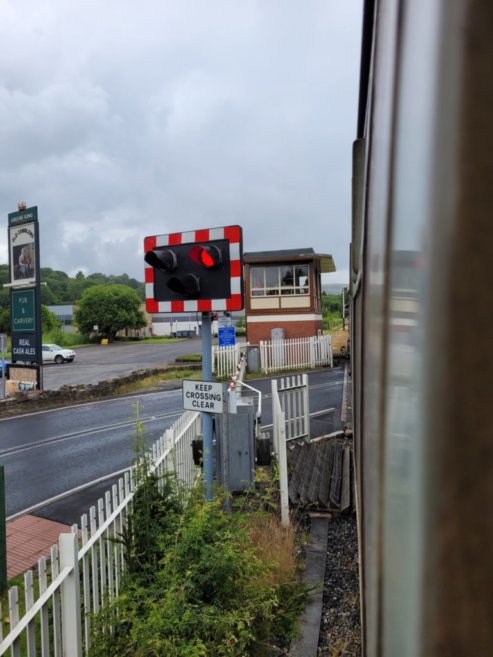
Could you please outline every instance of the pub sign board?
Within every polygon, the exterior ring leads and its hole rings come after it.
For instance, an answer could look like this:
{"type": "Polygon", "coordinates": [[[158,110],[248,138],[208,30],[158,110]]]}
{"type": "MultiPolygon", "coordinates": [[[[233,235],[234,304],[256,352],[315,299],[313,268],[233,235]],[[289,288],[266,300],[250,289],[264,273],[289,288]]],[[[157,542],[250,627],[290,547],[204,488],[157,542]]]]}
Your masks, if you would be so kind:
{"type": "Polygon", "coordinates": [[[21,290],[12,290],[12,332],[34,332],[36,328],[35,295],[35,289],[25,289],[21,290]]]}
{"type": "Polygon", "coordinates": [[[38,255],[39,243],[37,206],[21,211],[8,214],[9,224],[9,245],[10,267],[10,278],[12,287],[29,285],[34,286],[36,284],[39,271],[38,264],[38,255]]]}
{"type": "Polygon", "coordinates": [[[24,363],[40,363],[42,359],[42,355],[39,350],[37,336],[33,333],[15,333],[13,332],[11,336],[11,351],[13,363],[21,362],[24,363]]]}
{"type": "MultiPolygon", "coordinates": [[[[9,271],[10,275],[10,289],[12,352],[12,363],[37,364],[42,365],[42,349],[41,304],[38,207],[25,208],[25,204],[19,204],[19,210],[8,214],[9,271]]],[[[39,378],[42,383],[42,372],[39,378]]]]}

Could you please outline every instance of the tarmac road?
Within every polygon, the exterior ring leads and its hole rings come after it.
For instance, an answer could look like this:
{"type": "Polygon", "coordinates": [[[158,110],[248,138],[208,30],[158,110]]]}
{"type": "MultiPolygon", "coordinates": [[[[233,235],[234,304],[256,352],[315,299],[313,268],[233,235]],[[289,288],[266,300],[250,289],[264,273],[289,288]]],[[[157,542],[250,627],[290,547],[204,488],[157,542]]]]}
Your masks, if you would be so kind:
{"type": "MultiPolygon", "coordinates": [[[[17,514],[41,503],[44,509],[36,508],[36,515],[71,525],[114,483],[107,480],[97,483],[103,477],[109,477],[130,466],[135,457],[133,435],[135,431],[134,404],[140,401],[140,420],[145,428],[146,442],[151,445],[183,412],[182,392],[180,387],[174,390],[145,393],[32,413],[16,417],[0,419],[0,458],[5,468],[7,516],[17,514]],[[95,485],[51,503],[47,501],[90,483],[95,485]]],[[[340,427],[343,380],[343,368],[327,369],[309,373],[311,426],[312,437],[330,433],[340,427]]],[[[270,378],[248,381],[254,388],[262,391],[262,427],[266,429],[272,421],[270,385],[270,378]]]]}
{"type": "Polygon", "coordinates": [[[74,362],[61,365],[51,364],[43,365],[43,390],[56,389],[64,385],[95,384],[102,381],[114,378],[120,375],[126,375],[136,370],[163,366],[175,363],[176,357],[186,354],[201,353],[201,338],[194,338],[171,343],[117,342],[106,345],[93,345],[76,348],[76,357],[74,362]]]}

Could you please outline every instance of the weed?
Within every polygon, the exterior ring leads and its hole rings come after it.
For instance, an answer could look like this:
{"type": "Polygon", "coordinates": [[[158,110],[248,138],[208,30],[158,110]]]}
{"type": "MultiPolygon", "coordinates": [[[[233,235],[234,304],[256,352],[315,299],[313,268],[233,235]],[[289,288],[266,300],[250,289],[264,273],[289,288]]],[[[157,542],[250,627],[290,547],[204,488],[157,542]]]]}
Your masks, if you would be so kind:
{"type": "Polygon", "coordinates": [[[116,392],[119,394],[126,394],[137,390],[155,387],[164,382],[192,378],[197,379],[201,379],[201,372],[197,370],[185,369],[178,369],[176,370],[169,370],[156,375],[146,377],[130,383],[123,384],[117,388],[116,392]]]}
{"type": "Polygon", "coordinates": [[[178,495],[171,479],[162,490],[155,478],[146,475],[139,489],[147,491],[136,497],[125,542],[127,553],[131,555],[121,594],[113,609],[107,609],[97,617],[90,656],[97,657],[160,655],[166,657],[240,657],[263,655],[276,636],[292,636],[307,590],[297,581],[293,530],[283,530],[275,518],[264,514],[224,513],[220,496],[213,502],[204,502],[201,495],[194,493],[184,505],[177,504],[178,495]],[[109,622],[113,628],[112,632],[104,631],[109,622]]]}

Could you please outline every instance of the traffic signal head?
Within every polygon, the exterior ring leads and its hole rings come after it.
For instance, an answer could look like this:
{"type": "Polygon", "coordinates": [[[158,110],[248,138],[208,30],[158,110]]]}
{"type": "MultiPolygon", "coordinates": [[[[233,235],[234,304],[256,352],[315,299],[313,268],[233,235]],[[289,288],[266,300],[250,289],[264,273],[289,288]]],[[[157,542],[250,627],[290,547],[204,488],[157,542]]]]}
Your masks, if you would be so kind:
{"type": "Polygon", "coordinates": [[[222,310],[239,310],[243,308],[242,245],[241,228],[237,225],[223,228],[199,230],[191,232],[149,237],[144,240],[145,261],[148,266],[145,271],[147,307],[148,312],[180,312],[222,310]]]}

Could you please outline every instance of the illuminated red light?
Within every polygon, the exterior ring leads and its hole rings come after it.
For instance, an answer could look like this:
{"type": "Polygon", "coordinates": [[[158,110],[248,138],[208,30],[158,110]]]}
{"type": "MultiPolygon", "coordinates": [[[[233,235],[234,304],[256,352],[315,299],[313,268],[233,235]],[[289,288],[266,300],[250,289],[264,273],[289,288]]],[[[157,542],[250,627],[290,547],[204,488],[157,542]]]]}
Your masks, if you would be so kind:
{"type": "Polygon", "coordinates": [[[213,267],[215,263],[213,258],[204,250],[202,250],[200,254],[200,259],[203,265],[207,267],[213,267]]]}
{"type": "Polygon", "coordinates": [[[213,245],[203,246],[196,245],[190,250],[189,255],[191,259],[208,269],[211,269],[221,264],[221,253],[219,249],[213,245]]]}

